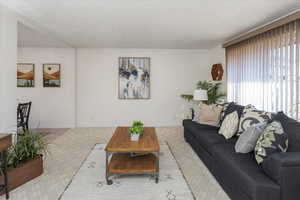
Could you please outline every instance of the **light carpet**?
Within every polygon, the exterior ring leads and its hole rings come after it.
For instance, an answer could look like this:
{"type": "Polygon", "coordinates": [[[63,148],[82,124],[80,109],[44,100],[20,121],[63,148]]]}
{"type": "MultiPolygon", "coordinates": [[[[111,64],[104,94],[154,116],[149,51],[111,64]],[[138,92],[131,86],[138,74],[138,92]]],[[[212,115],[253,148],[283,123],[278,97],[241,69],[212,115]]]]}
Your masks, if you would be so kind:
{"type": "Polygon", "coordinates": [[[122,199],[139,200],[195,200],[178,166],[176,161],[171,152],[167,144],[161,144],[160,159],[160,174],[159,183],[155,183],[154,178],[149,175],[119,176],[114,176],[110,178],[114,181],[112,185],[107,185],[105,179],[105,144],[96,144],[91,152],[63,194],[61,200],[97,200],[101,199],[110,200],[120,200],[120,196],[122,199]]]}

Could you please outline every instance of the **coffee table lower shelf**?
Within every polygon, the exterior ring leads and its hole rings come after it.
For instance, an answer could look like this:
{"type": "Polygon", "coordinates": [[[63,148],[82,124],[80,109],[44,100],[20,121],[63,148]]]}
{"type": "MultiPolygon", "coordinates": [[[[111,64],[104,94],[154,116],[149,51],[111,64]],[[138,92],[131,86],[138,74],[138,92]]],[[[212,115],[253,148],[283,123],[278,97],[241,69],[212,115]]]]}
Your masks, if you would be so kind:
{"type": "Polygon", "coordinates": [[[155,178],[156,183],[158,183],[159,175],[159,162],[158,153],[150,153],[146,155],[140,156],[131,156],[130,153],[115,153],[107,152],[106,159],[106,177],[107,183],[108,185],[112,184],[112,180],[109,180],[109,177],[113,175],[127,175],[146,174],[153,175],[155,178]],[[111,153],[111,157],[109,161],[109,159],[111,153]]]}

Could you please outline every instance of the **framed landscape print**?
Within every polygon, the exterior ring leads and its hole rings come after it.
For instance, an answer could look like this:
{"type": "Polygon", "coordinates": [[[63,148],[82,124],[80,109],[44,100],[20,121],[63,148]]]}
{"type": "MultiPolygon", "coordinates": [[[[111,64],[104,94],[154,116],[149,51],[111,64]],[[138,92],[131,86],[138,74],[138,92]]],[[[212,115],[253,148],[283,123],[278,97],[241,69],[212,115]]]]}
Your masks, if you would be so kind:
{"type": "Polygon", "coordinates": [[[17,66],[17,87],[34,87],[34,64],[30,63],[18,63],[17,66]]]}
{"type": "Polygon", "coordinates": [[[60,68],[60,64],[43,64],[43,86],[46,87],[60,87],[61,85],[60,68]]]}
{"type": "Polygon", "coordinates": [[[119,90],[118,88],[119,99],[150,99],[150,58],[148,57],[120,57],[119,60],[119,75],[118,73],[119,79],[119,90]]]}

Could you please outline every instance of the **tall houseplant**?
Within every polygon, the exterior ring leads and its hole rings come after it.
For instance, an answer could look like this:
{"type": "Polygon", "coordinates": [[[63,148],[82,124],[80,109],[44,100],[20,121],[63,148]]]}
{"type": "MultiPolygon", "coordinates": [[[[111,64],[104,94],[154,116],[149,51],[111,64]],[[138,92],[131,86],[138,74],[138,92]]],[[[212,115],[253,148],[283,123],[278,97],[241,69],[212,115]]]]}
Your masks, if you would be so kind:
{"type": "MultiPolygon", "coordinates": [[[[208,81],[199,81],[197,84],[197,89],[202,89],[207,91],[208,100],[207,101],[203,101],[203,103],[208,104],[215,104],[217,101],[218,100],[226,96],[226,94],[222,92],[220,92],[220,88],[222,84],[223,83],[219,83],[221,82],[216,83],[208,81]]],[[[189,101],[193,99],[193,95],[185,94],[181,95],[182,98],[187,100],[189,101]]]]}

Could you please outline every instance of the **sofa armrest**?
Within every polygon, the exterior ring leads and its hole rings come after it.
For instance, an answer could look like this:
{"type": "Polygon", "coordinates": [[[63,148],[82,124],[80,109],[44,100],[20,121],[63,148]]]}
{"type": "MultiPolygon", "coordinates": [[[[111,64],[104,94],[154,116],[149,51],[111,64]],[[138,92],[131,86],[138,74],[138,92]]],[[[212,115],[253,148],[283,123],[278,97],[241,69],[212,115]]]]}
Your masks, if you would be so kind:
{"type": "Polygon", "coordinates": [[[276,182],[280,185],[281,191],[281,199],[284,200],[289,200],[296,199],[300,197],[300,152],[290,152],[284,153],[277,153],[270,156],[263,161],[262,166],[263,169],[266,174],[276,182]]]}
{"type": "Polygon", "coordinates": [[[183,127],[184,126],[191,123],[193,121],[190,119],[184,119],[182,122],[183,127]]]}

